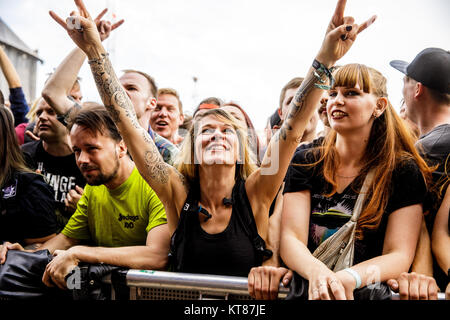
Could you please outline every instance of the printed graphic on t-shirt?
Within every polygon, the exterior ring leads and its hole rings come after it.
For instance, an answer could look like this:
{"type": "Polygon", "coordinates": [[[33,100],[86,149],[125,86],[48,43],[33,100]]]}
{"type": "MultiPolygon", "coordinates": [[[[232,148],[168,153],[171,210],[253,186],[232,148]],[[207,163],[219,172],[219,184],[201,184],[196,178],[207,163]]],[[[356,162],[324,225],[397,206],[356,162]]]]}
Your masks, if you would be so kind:
{"type": "Polygon", "coordinates": [[[312,213],[310,227],[310,234],[315,246],[319,245],[329,237],[332,235],[351,218],[354,206],[357,196],[356,194],[334,194],[332,197],[328,198],[323,195],[314,193],[311,198],[312,213]]]}
{"type": "Polygon", "coordinates": [[[135,223],[139,218],[139,216],[137,215],[122,215],[120,212],[119,215],[118,221],[121,222],[123,221],[123,224],[124,228],[129,229],[133,229],[135,225],[135,223]]]}
{"type": "Polygon", "coordinates": [[[2,190],[3,195],[3,199],[7,199],[15,196],[16,195],[17,187],[17,178],[13,184],[8,186],[3,189],[2,190]]]}
{"type": "Polygon", "coordinates": [[[46,172],[44,168],[42,162],[38,162],[38,169],[41,170],[46,182],[51,186],[54,191],[54,197],[55,201],[63,203],[67,196],[67,194],[71,189],[75,189],[76,183],[76,177],[72,176],[68,176],[46,172]]]}

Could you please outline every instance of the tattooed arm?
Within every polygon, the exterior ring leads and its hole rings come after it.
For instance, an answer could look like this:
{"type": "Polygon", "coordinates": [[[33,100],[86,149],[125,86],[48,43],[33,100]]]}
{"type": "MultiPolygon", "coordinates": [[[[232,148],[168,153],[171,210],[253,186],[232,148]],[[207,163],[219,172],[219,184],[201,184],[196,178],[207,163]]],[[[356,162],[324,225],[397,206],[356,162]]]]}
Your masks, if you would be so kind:
{"type": "Polygon", "coordinates": [[[183,178],[176,169],[164,162],[148,132],[139,125],[134,108],[128,96],[117,78],[107,54],[101,43],[100,36],[94,23],[81,0],[75,0],[80,14],[74,14],[65,22],[53,12],[49,13],[68,33],[74,42],[85,52],[101,98],[106,108],[119,129],[137,167],[142,176],[156,193],[165,206],[170,230],[175,230],[178,220],[178,215],[187,196],[187,193],[183,178]]]}
{"type": "MultiPolygon", "coordinates": [[[[291,159],[309,121],[313,115],[321,97],[323,90],[315,86],[327,78],[323,68],[318,70],[312,65],[291,103],[287,117],[279,131],[273,136],[269,144],[260,169],[253,173],[246,182],[246,187],[258,227],[267,225],[267,217],[260,213],[266,213],[266,208],[273,200],[284,178],[291,159]]],[[[354,17],[344,17],[344,12],[346,0],[339,0],[332,18],[328,26],[323,43],[315,59],[329,70],[339,59],[343,57],[353,44],[358,34],[375,21],[376,15],[360,25],[354,24],[354,17]]]]}

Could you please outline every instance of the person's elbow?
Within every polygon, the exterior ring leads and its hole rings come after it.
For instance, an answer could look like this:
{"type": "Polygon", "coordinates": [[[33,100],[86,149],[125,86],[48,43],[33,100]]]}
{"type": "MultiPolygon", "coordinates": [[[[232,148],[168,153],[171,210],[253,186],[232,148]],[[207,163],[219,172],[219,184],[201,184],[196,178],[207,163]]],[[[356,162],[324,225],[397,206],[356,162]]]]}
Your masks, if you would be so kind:
{"type": "Polygon", "coordinates": [[[168,252],[160,250],[156,252],[150,248],[148,248],[148,255],[144,255],[142,256],[143,260],[141,260],[138,264],[137,269],[152,270],[163,270],[167,268],[168,262],[168,252]]]}
{"type": "Polygon", "coordinates": [[[168,263],[168,257],[167,255],[163,255],[156,261],[154,269],[159,270],[163,270],[167,269],[168,263]]]}
{"type": "Polygon", "coordinates": [[[51,106],[55,105],[55,104],[57,100],[57,93],[56,95],[53,89],[45,87],[42,92],[41,94],[43,99],[51,106]]]}

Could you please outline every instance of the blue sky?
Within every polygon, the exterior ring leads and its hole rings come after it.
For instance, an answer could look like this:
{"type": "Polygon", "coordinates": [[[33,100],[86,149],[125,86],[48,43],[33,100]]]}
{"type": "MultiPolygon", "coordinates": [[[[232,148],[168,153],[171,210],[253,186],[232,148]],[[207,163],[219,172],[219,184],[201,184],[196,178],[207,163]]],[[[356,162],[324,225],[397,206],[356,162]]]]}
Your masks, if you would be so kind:
{"type": "MultiPolygon", "coordinates": [[[[116,70],[131,68],[142,70],[152,75],[160,87],[172,87],[179,91],[187,113],[191,113],[199,101],[208,96],[217,96],[223,99],[237,101],[246,109],[258,129],[262,129],[267,119],[278,105],[280,90],[292,77],[305,75],[322,41],[324,32],[335,6],[336,0],[307,1],[303,0],[282,0],[278,1],[256,0],[192,0],[188,1],[174,0],[85,0],[85,4],[93,17],[105,7],[110,8],[107,18],[112,19],[112,12],[120,19],[124,18],[125,22],[105,44],[116,70]],[[194,85],[193,76],[199,79],[194,85]]],[[[389,95],[394,106],[398,107],[401,98],[402,74],[389,66],[389,61],[396,59],[411,61],[419,51],[427,47],[439,47],[450,50],[450,0],[348,0],[346,14],[354,16],[357,22],[362,22],[374,14],[378,15],[377,21],[359,36],[355,45],[339,64],[354,62],[363,63],[380,70],[388,79],[389,95]]],[[[29,47],[38,50],[45,63],[39,66],[37,89],[41,90],[47,73],[57,66],[74,46],[64,30],[51,19],[47,12],[51,9],[65,19],[76,8],[72,0],[0,0],[0,16],[29,47]]],[[[81,71],[83,93],[86,100],[101,101],[86,63],[81,71]]]]}

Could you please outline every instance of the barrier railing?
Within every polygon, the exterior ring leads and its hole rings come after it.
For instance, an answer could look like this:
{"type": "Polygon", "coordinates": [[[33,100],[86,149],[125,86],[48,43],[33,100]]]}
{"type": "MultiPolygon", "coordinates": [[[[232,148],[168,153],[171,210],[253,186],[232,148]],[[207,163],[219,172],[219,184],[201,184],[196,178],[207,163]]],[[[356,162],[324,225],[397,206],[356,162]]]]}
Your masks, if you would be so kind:
{"type": "MultiPolygon", "coordinates": [[[[233,300],[250,300],[252,299],[248,292],[248,285],[247,278],[243,277],[212,275],[159,271],[129,269],[126,273],[122,280],[130,289],[130,300],[205,300],[210,299],[233,300]]],[[[280,284],[278,295],[278,299],[284,299],[289,292],[289,288],[280,284]]],[[[392,293],[392,300],[400,300],[399,293],[392,293]]],[[[438,293],[438,300],[445,300],[445,293],[438,293]]],[[[105,283],[112,283],[110,276],[104,278],[105,283]]]]}
{"type": "MultiPolygon", "coordinates": [[[[200,300],[213,299],[236,300],[247,300],[252,299],[248,292],[248,285],[247,278],[243,277],[212,275],[183,273],[147,270],[139,270],[131,269],[126,272],[125,283],[130,289],[130,299],[135,300],[200,300]]],[[[278,298],[283,299],[287,296],[289,289],[280,284],[278,298]]],[[[107,276],[104,281],[111,284],[111,277],[107,276]]]]}

